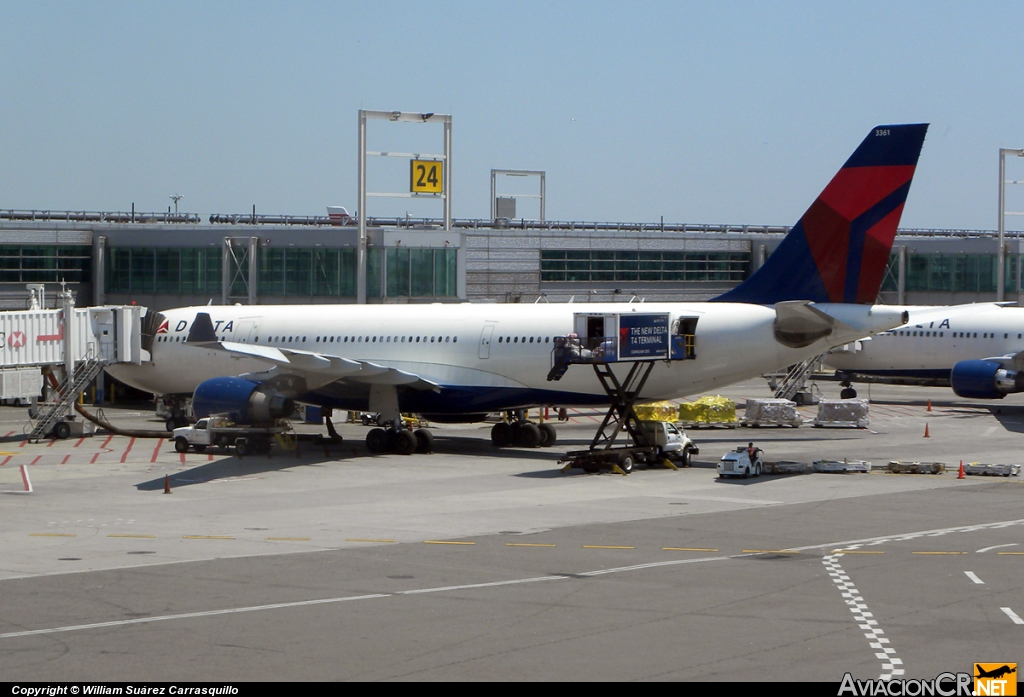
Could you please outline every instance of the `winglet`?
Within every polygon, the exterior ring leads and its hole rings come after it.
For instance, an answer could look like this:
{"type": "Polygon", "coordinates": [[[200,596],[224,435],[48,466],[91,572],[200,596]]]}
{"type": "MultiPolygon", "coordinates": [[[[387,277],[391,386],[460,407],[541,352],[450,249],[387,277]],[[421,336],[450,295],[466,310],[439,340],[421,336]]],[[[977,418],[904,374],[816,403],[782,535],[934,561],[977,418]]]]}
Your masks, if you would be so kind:
{"type": "Polygon", "coordinates": [[[897,229],[929,124],[879,125],[872,130],[762,267],[739,286],[718,297],[713,301],[744,302],[765,305],[794,300],[847,303],[873,303],[880,289],[897,229]]]}
{"type": "Polygon", "coordinates": [[[191,343],[217,341],[217,338],[211,318],[209,314],[204,312],[197,313],[197,314],[186,339],[186,343],[191,343]]]}

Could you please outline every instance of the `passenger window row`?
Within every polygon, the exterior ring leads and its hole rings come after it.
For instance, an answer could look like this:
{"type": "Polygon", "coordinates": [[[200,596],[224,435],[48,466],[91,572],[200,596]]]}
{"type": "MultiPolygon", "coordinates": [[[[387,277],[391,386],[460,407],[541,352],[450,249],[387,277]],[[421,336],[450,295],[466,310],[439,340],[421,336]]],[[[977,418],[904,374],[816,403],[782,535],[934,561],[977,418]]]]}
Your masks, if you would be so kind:
{"type": "Polygon", "coordinates": [[[504,343],[508,344],[513,343],[524,343],[522,344],[531,343],[529,344],[538,343],[536,344],[545,343],[545,344],[550,343],[551,337],[526,337],[510,337],[506,336],[504,337],[498,336],[498,344],[504,343]]]}
{"type": "MultiPolygon", "coordinates": [[[[322,337],[315,337],[315,343],[457,343],[458,336],[366,336],[322,337]]],[[[268,338],[268,344],[304,343],[308,340],[306,336],[275,336],[268,338]]],[[[186,338],[182,336],[173,337],[162,335],[157,337],[157,342],[182,342],[186,338]]],[[[254,343],[259,343],[259,336],[254,337],[254,343]]],[[[220,341],[226,341],[228,337],[221,337],[220,341]]],[[[247,339],[239,339],[244,343],[247,339]]]]}
{"type": "MultiPolygon", "coordinates": [[[[884,335],[895,336],[899,336],[944,337],[944,332],[926,331],[897,330],[883,333],[884,335]]],[[[977,332],[951,332],[951,338],[979,338],[977,332]]],[[[981,338],[997,338],[996,332],[983,332],[981,338]]],[[[1024,334],[1018,332],[1017,339],[1024,339],[1024,334]]],[[[1002,338],[1009,339],[1009,333],[1004,333],[1002,338]]]]}

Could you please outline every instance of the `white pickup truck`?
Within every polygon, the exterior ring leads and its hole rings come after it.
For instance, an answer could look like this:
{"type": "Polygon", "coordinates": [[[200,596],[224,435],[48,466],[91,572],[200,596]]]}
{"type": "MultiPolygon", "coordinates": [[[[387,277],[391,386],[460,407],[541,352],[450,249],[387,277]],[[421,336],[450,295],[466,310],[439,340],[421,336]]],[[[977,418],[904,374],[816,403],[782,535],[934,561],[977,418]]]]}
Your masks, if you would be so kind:
{"type": "Polygon", "coordinates": [[[192,425],[174,429],[172,438],[177,452],[184,453],[191,448],[198,452],[204,452],[207,447],[235,448],[238,457],[256,453],[266,453],[270,451],[274,437],[285,433],[291,429],[287,422],[283,421],[264,427],[236,425],[223,417],[211,417],[201,419],[192,425]]]}
{"type": "Polygon", "coordinates": [[[689,467],[693,455],[699,454],[699,449],[685,433],[671,422],[661,421],[640,421],[644,433],[657,449],[656,455],[663,458],[668,458],[680,466],[689,467]]]}

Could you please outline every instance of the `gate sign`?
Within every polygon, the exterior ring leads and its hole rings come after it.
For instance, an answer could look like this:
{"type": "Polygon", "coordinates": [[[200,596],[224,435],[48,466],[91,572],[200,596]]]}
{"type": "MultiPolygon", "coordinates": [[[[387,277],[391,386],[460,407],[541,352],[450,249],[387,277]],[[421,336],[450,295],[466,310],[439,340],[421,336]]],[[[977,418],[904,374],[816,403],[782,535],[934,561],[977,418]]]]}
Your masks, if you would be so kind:
{"type": "Polygon", "coordinates": [[[410,161],[410,192],[414,193],[437,194],[443,194],[443,162],[434,160],[421,160],[415,159],[410,161]]]}
{"type": "Polygon", "coordinates": [[[669,316],[665,314],[646,314],[622,313],[619,318],[619,360],[654,359],[669,359],[669,316]]]}

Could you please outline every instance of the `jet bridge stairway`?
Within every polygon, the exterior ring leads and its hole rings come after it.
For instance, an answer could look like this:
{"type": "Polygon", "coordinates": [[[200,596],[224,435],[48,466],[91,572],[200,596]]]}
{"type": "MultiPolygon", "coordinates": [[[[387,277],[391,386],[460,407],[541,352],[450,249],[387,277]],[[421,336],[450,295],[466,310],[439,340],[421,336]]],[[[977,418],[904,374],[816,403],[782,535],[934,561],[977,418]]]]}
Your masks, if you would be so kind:
{"type": "Polygon", "coordinates": [[[77,365],[73,373],[66,377],[53,394],[53,400],[37,405],[36,416],[30,423],[29,441],[36,442],[53,432],[57,437],[66,438],[68,434],[56,432],[70,411],[73,403],[98,374],[102,371],[105,362],[90,354],[77,365]]]}
{"type": "Polygon", "coordinates": [[[810,392],[807,387],[807,379],[820,369],[821,362],[825,354],[820,354],[790,367],[780,381],[775,381],[777,376],[773,375],[769,378],[775,397],[779,399],[795,400],[799,404],[810,403],[804,395],[809,395],[810,392]]]}

